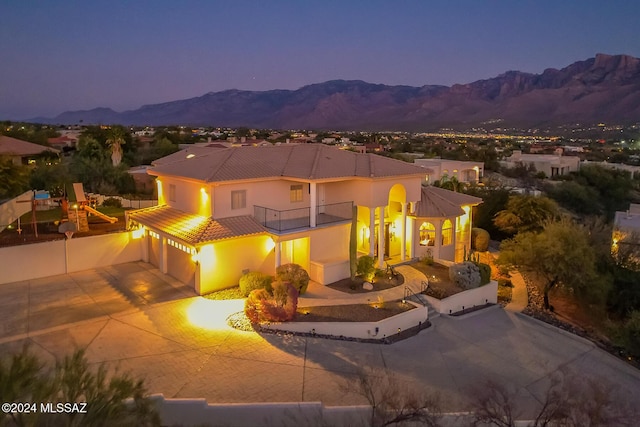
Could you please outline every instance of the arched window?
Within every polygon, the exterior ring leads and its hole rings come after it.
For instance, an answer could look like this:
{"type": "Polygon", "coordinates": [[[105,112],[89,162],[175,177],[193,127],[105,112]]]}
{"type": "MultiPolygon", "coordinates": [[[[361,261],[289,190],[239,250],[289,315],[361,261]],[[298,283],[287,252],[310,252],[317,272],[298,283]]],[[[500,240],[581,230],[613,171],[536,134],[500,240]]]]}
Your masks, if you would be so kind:
{"type": "Polygon", "coordinates": [[[452,222],[448,219],[446,220],[445,220],[442,226],[442,245],[444,246],[452,244],[452,222]]]}
{"type": "Polygon", "coordinates": [[[434,225],[429,222],[423,222],[420,228],[420,239],[419,244],[422,246],[434,246],[435,238],[435,229],[434,225]]]}

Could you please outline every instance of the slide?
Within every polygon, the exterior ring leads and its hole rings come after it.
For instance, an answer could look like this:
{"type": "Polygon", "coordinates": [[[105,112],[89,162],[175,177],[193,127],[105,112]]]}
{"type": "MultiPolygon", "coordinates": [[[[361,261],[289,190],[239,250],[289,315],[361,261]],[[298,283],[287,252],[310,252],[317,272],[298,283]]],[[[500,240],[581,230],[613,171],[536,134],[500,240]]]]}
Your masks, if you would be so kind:
{"type": "Polygon", "coordinates": [[[110,223],[114,223],[118,221],[118,218],[108,216],[94,209],[89,206],[86,205],[82,208],[86,211],[97,216],[102,219],[109,222],[110,223]]]}

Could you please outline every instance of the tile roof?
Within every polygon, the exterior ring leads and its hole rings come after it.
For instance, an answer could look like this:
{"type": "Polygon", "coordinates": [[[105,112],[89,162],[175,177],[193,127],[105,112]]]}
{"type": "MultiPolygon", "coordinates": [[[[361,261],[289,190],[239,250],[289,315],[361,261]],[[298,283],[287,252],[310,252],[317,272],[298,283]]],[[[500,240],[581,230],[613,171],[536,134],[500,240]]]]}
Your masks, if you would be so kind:
{"type": "Polygon", "coordinates": [[[189,214],[182,211],[165,205],[161,205],[129,212],[129,218],[144,225],[161,231],[194,246],[215,241],[239,237],[266,233],[266,229],[250,216],[242,216],[214,219],[198,215],[189,214]]]}
{"type": "Polygon", "coordinates": [[[360,177],[375,178],[414,175],[424,175],[424,169],[413,164],[373,154],[356,153],[321,144],[284,144],[277,146],[257,147],[217,148],[195,147],[184,150],[153,162],[152,174],[177,176],[209,182],[281,177],[316,180],[321,179],[360,177]]]}
{"type": "Polygon", "coordinates": [[[482,199],[464,194],[432,186],[424,186],[421,191],[421,199],[417,204],[415,214],[418,217],[444,218],[445,217],[455,217],[465,214],[461,207],[462,205],[476,205],[482,202],[482,199]]]}
{"type": "Polygon", "coordinates": [[[23,156],[35,155],[47,151],[55,153],[59,153],[59,150],[49,147],[21,140],[0,134],[0,155],[23,156]]]}

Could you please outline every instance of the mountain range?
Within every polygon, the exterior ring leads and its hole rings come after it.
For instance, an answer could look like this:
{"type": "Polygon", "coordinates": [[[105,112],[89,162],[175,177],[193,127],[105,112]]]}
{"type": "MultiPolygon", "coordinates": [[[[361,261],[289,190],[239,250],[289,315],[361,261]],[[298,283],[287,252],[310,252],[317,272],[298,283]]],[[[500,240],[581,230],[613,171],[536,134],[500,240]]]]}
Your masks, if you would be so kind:
{"type": "Polygon", "coordinates": [[[539,75],[511,70],[494,78],[450,86],[428,85],[419,87],[373,84],[357,80],[336,80],[305,86],[296,90],[245,91],[236,89],[209,93],[199,97],[143,106],[136,110],[117,112],[107,108],[65,112],[53,118],[36,118],[29,121],[56,124],[75,124],[172,125],[239,127],[283,129],[372,130],[428,131],[444,127],[469,127],[498,122],[500,127],[536,127],[580,123],[610,122],[621,124],[640,122],[640,59],[631,56],[598,54],[593,58],[576,62],[562,69],[548,69],[539,75]]]}

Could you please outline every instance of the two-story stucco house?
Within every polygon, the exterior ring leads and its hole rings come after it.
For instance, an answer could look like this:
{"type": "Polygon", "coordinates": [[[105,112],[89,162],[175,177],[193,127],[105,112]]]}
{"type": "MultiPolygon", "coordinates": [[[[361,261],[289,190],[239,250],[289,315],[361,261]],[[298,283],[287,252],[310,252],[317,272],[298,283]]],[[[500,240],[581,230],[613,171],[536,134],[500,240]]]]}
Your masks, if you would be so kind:
{"type": "Polygon", "coordinates": [[[349,276],[349,249],[352,223],[356,223],[357,253],[378,257],[378,267],[384,267],[385,259],[404,260],[430,253],[435,259],[460,260],[465,246],[470,247],[471,207],[482,199],[421,185],[425,173],[422,167],[372,154],[355,153],[320,144],[284,145],[277,146],[222,148],[196,147],[186,149],[156,161],[148,172],[157,177],[158,206],[130,212],[127,219],[132,227],[138,227],[145,239],[143,259],[182,281],[193,285],[198,293],[202,294],[236,285],[243,272],[256,270],[274,274],[276,266],[293,262],[305,267],[314,281],[327,284],[349,276]]]}

